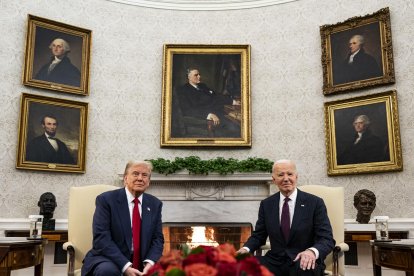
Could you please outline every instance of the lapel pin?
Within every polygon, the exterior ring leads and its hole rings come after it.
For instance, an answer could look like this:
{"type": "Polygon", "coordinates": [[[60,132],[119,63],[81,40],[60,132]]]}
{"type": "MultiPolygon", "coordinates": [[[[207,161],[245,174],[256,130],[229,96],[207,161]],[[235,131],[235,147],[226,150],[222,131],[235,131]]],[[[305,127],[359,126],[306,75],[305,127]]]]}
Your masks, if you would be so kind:
{"type": "Polygon", "coordinates": [[[301,207],[305,207],[305,205],[303,204],[301,204],[301,207]]]}
{"type": "Polygon", "coordinates": [[[147,207],[147,210],[150,211],[150,209],[151,208],[147,207]]]}

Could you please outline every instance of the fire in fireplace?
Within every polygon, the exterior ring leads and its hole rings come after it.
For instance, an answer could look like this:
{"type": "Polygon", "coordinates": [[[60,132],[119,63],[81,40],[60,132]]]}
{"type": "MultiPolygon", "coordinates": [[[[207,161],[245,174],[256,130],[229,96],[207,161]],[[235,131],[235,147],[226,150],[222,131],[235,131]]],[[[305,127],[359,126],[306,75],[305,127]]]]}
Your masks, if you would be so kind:
{"type": "Polygon", "coordinates": [[[193,248],[202,245],[208,245],[215,246],[219,244],[228,243],[233,244],[236,249],[238,249],[246,242],[252,231],[252,225],[249,223],[163,223],[163,232],[165,241],[164,246],[164,254],[172,249],[180,249],[185,244],[193,248]]]}

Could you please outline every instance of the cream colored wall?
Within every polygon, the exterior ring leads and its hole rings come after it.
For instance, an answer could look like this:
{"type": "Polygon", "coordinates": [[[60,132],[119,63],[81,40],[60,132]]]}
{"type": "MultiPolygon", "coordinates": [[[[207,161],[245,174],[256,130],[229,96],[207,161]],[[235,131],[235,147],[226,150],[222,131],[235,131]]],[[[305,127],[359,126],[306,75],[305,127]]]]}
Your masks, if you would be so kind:
{"type": "Polygon", "coordinates": [[[377,207],[373,215],[386,214],[393,218],[414,218],[412,178],[414,163],[412,140],[414,129],[412,121],[413,115],[414,48],[411,41],[414,36],[414,5],[412,1],[400,0],[387,1],[383,0],[356,1],[352,0],[304,0],[261,8],[225,11],[178,11],[144,8],[100,0],[49,1],[45,0],[15,1],[0,0],[0,35],[2,43],[0,49],[0,111],[0,147],[0,218],[24,218],[38,212],[37,201],[42,192],[51,191],[57,196],[58,206],[54,217],[67,218],[67,198],[69,187],[104,183],[115,184],[126,160],[196,155],[204,159],[221,156],[244,159],[251,156],[272,159],[289,158],[297,161],[300,172],[300,184],[320,184],[345,187],[346,218],[354,218],[356,213],[351,200],[356,191],[362,188],[373,190],[377,196],[377,207]],[[250,44],[252,49],[251,68],[253,135],[252,149],[161,149],[159,145],[161,101],[162,51],[164,43],[227,44],[250,44]],[[404,172],[366,175],[327,177],[326,169],[323,102],[376,93],[396,88],[398,96],[404,164],[404,172]],[[326,97],[322,95],[322,76],[319,25],[333,24],[354,16],[369,14],[386,6],[390,7],[397,84],[326,97]],[[86,173],[82,175],[15,170],[20,97],[22,92],[88,102],[90,106],[86,173]],[[21,84],[27,17],[28,13],[93,30],[90,96],[82,97],[26,87],[21,84]]]}

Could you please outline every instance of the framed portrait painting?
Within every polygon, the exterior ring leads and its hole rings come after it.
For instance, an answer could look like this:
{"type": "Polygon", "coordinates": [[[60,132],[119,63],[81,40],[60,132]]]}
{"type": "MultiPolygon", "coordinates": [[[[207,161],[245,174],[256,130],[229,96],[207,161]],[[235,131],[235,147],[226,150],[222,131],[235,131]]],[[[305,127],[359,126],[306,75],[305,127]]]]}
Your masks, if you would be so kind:
{"type": "Polygon", "coordinates": [[[353,17],[343,22],[332,25],[324,25],[320,27],[322,46],[323,88],[323,93],[327,95],[340,92],[374,86],[394,83],[395,79],[391,30],[390,17],[390,13],[388,8],[384,8],[372,14],[361,17],[353,17]]]}
{"type": "Polygon", "coordinates": [[[92,31],[83,28],[77,27],[43,18],[28,14],[28,26],[26,43],[25,60],[23,76],[23,83],[24,85],[80,95],[89,95],[89,74],[92,31]]]}
{"type": "Polygon", "coordinates": [[[399,171],[403,170],[402,152],[399,125],[397,98],[397,92],[394,90],[377,94],[330,102],[325,103],[325,118],[326,146],[328,170],[328,175],[336,175],[399,171]]]}
{"type": "Polygon", "coordinates": [[[251,121],[250,98],[250,45],[188,45],[166,44],[164,48],[161,132],[161,147],[186,147],[190,146],[203,147],[251,147],[251,121]]]}
{"type": "Polygon", "coordinates": [[[21,106],[16,168],[23,169],[62,172],[68,172],[85,173],[86,140],[87,126],[88,105],[87,103],[28,94],[22,93],[21,106]]]}

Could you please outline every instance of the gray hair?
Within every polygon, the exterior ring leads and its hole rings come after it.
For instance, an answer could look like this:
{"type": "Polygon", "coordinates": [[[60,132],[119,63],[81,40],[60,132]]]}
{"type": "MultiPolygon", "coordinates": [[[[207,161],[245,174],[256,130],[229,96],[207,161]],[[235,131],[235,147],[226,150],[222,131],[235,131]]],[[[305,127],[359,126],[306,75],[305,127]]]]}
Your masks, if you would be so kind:
{"type": "Polygon", "coordinates": [[[361,35],[355,35],[351,37],[351,39],[356,38],[360,43],[362,46],[365,42],[365,40],[363,36],[361,35]]]}
{"type": "Polygon", "coordinates": [[[124,178],[127,175],[129,168],[133,166],[140,165],[144,166],[149,170],[150,176],[153,168],[152,163],[145,161],[128,161],[128,163],[126,165],[124,172],[124,178]]]}
{"type": "Polygon", "coordinates": [[[50,43],[49,48],[52,49],[52,45],[54,42],[61,43],[62,43],[63,47],[63,48],[66,54],[67,53],[71,51],[69,43],[65,41],[66,40],[59,38],[57,38],[55,39],[50,43]]]}
{"type": "Polygon", "coordinates": [[[277,165],[282,164],[289,164],[293,165],[294,171],[297,175],[297,170],[296,165],[293,161],[286,159],[281,159],[276,161],[275,161],[272,168],[272,173],[274,173],[277,165]]]}
{"type": "Polygon", "coordinates": [[[370,124],[370,120],[368,116],[366,115],[359,115],[354,117],[354,122],[355,122],[359,119],[360,119],[365,123],[363,124],[368,125],[370,124]]]}

